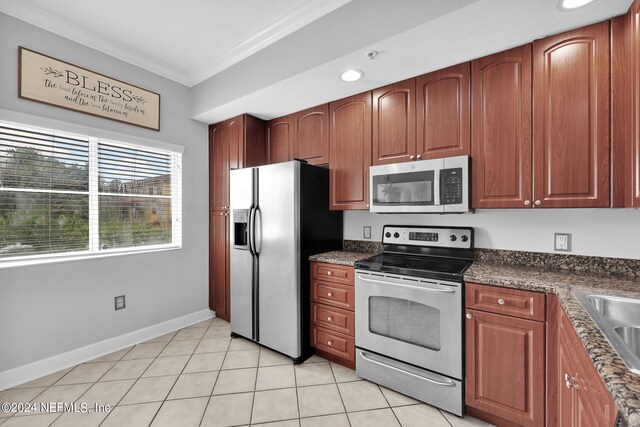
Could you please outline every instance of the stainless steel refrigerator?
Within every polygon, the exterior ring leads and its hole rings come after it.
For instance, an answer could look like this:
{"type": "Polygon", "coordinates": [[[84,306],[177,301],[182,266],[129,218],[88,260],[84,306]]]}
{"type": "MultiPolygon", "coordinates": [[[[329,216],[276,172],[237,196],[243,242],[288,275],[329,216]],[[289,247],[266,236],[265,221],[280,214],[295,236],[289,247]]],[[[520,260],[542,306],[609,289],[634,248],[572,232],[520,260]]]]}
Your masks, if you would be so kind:
{"type": "Polygon", "coordinates": [[[296,362],[301,362],[310,355],[310,276],[308,255],[342,248],[342,212],[329,210],[329,174],[327,169],[309,165],[298,160],[260,167],[232,170],[230,174],[230,208],[232,212],[230,262],[231,332],[289,356],[296,362]]]}

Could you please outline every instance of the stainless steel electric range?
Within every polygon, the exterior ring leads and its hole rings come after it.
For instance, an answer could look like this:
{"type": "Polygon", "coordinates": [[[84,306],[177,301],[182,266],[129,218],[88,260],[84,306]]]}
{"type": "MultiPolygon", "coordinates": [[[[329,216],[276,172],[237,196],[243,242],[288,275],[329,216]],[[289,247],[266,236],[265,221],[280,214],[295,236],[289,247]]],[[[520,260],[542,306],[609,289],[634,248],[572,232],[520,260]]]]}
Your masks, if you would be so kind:
{"type": "Polygon", "coordinates": [[[463,297],[464,293],[463,275],[473,261],[474,235],[472,228],[453,227],[385,226],[383,230],[383,253],[356,263],[356,310],[356,371],[359,376],[443,409],[459,416],[463,415],[464,395],[463,297]]]}

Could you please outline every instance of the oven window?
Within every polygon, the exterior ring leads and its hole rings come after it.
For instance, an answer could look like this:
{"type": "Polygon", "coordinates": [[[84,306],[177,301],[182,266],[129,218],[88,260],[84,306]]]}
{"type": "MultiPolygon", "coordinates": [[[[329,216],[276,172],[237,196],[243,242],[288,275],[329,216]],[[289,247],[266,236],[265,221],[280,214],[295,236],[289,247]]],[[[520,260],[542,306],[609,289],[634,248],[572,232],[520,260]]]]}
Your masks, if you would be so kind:
{"type": "Polygon", "coordinates": [[[414,172],[373,175],[373,205],[434,205],[434,170],[430,171],[414,172]]]}
{"type": "Polygon", "coordinates": [[[369,300],[369,332],[437,351],[441,349],[441,312],[436,308],[413,301],[398,298],[379,296],[371,296],[369,300]]]}

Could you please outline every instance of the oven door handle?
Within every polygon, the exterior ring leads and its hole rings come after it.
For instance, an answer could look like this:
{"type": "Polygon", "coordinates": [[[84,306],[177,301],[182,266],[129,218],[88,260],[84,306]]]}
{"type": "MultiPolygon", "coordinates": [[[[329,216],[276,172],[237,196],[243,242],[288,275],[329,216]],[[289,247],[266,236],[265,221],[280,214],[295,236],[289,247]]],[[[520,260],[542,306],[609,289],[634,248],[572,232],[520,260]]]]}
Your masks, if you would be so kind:
{"type": "Polygon", "coordinates": [[[375,283],[379,284],[388,285],[398,286],[418,290],[437,293],[455,293],[457,289],[451,288],[432,288],[412,285],[383,281],[374,279],[370,279],[359,275],[357,278],[365,282],[375,283]]]}
{"type": "Polygon", "coordinates": [[[447,387],[455,387],[456,383],[452,380],[442,381],[437,380],[413,373],[399,368],[382,362],[369,357],[367,357],[367,352],[359,351],[361,357],[368,362],[376,364],[385,368],[391,369],[398,372],[412,376],[418,379],[423,380],[438,386],[447,387]]]}

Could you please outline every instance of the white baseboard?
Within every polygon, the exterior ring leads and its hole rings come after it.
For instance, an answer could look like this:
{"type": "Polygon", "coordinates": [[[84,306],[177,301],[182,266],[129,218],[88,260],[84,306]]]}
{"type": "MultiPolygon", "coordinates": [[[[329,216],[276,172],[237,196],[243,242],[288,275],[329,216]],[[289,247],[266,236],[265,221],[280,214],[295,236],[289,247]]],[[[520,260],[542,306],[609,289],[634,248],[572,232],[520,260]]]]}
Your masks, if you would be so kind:
{"type": "Polygon", "coordinates": [[[98,342],[44,359],[14,368],[0,373],[0,391],[4,390],[70,367],[111,353],[188,326],[215,317],[215,312],[206,309],[137,330],[112,338],[98,342]]]}

